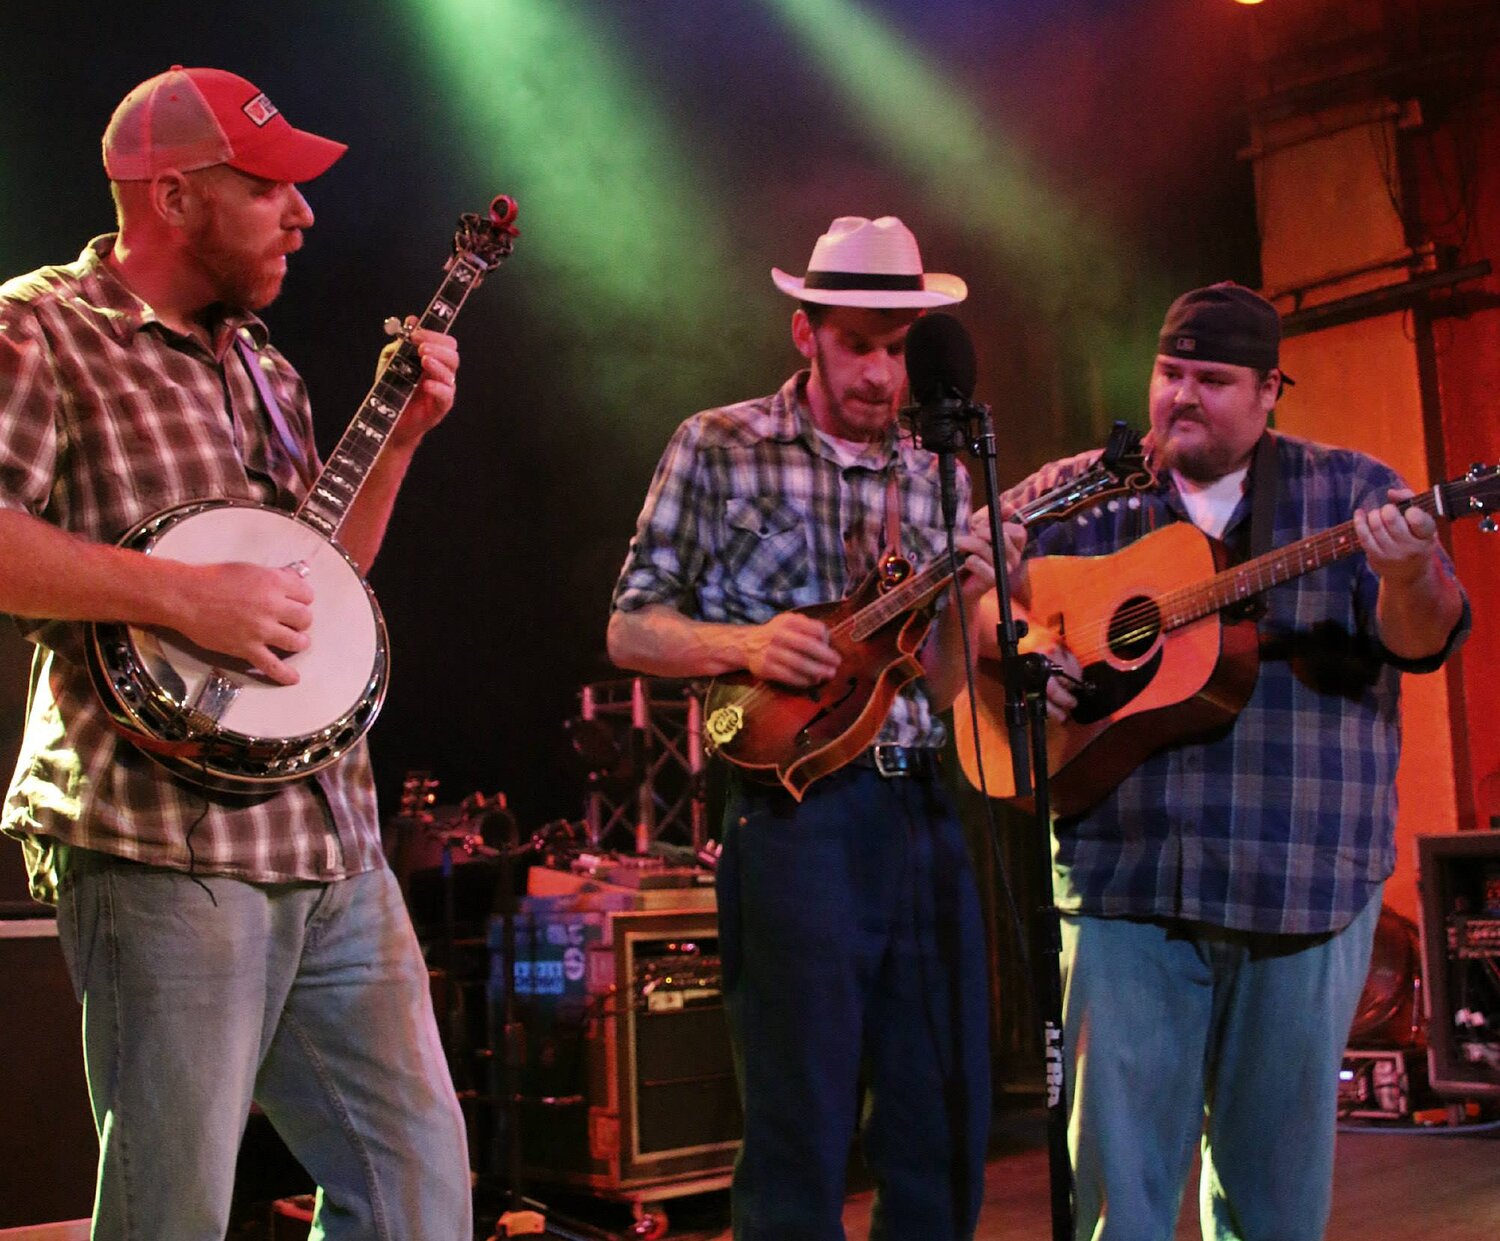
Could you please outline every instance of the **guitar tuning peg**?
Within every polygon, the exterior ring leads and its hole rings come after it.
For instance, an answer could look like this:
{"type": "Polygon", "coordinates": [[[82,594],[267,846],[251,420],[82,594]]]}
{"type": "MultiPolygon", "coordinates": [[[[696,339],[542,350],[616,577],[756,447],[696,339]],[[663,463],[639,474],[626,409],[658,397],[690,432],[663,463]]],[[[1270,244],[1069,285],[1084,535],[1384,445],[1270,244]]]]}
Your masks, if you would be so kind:
{"type": "Polygon", "coordinates": [[[1500,530],[1500,522],[1498,522],[1494,514],[1490,514],[1482,518],[1478,527],[1481,532],[1488,534],[1493,534],[1500,530]]]}

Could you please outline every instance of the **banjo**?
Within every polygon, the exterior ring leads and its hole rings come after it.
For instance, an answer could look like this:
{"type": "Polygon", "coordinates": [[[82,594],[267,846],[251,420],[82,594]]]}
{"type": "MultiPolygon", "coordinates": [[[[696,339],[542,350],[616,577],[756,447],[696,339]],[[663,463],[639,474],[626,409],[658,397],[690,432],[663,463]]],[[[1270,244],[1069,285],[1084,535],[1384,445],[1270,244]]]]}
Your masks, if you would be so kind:
{"type": "MultiPolygon", "coordinates": [[[[422,380],[420,357],[405,331],[396,349],[295,513],[247,501],[207,499],[180,504],[150,516],[122,536],[119,546],[193,565],[240,561],[271,567],[292,566],[307,579],[315,598],[309,649],[287,657],[300,674],[297,685],[276,685],[243,661],[200,648],[172,630],[115,623],[91,623],[85,652],[93,686],[115,729],[173,774],[215,791],[249,795],[308,775],[336,761],[364,736],[380,711],[388,681],[388,637],[375,596],[337,538],[370,469],[422,380]]],[[[442,283],[415,326],[445,332],[486,274],[512,252],[517,204],[503,194],[492,201],[487,217],[468,212],[460,218],[442,283]]]]}

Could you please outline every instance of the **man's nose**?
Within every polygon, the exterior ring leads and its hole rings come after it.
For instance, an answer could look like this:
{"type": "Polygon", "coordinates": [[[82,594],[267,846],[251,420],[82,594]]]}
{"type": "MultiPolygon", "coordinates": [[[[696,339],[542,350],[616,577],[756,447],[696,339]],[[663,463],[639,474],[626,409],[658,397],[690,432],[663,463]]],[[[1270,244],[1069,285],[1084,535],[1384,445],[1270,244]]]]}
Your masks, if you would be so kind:
{"type": "Polygon", "coordinates": [[[872,386],[887,390],[897,388],[904,377],[902,360],[894,357],[882,350],[876,350],[866,355],[862,369],[865,380],[872,386]]]}
{"type": "Polygon", "coordinates": [[[314,223],[314,215],[310,206],[296,185],[288,184],[286,188],[288,196],[288,221],[286,227],[306,229],[314,223]]]}

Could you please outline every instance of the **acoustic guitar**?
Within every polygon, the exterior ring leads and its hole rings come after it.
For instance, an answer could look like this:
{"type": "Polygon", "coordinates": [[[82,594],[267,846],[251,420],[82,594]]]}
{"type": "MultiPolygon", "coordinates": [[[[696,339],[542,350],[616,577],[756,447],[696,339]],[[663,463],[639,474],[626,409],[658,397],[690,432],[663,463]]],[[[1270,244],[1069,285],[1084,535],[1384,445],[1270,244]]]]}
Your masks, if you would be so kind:
{"type": "MultiPolygon", "coordinates": [[[[86,650],[91,682],[115,729],[173,774],[219,792],[252,793],[311,774],[340,758],[366,734],[382,706],[389,672],[386,629],[375,596],[337,539],[340,529],[384,444],[422,379],[417,348],[404,337],[297,510],[293,514],[252,502],[205,499],[159,511],[124,534],[118,545],[194,565],[238,561],[270,567],[297,566],[315,592],[310,648],[287,658],[301,676],[296,686],[275,685],[246,664],[203,649],[170,630],[113,623],[92,624],[86,650]]],[[[445,332],[486,274],[512,252],[517,205],[504,195],[495,198],[486,217],[467,212],[460,219],[442,283],[415,326],[445,332]]]]}
{"type": "MultiPolygon", "coordinates": [[[[823,622],[841,664],[832,679],[805,689],[762,680],[745,671],[719,677],[709,686],[704,705],[704,745],[753,776],[778,781],[799,802],[812,782],[844,766],[875,740],[898,690],[923,672],[917,654],[934,617],[936,600],[954,578],[954,568],[943,558],[916,572],[902,559],[888,556],[843,600],[797,609],[823,622]]],[[[1145,489],[1152,481],[1132,432],[1121,423],[1095,467],[1037,498],[1010,518],[1026,526],[1062,517],[1110,495],[1145,489]]]]}
{"type": "MultiPolygon", "coordinates": [[[[1093,557],[1038,557],[1027,562],[1029,629],[1022,652],[1065,645],[1083,667],[1078,705],[1065,721],[1047,721],[1048,765],[1053,812],[1066,818],[1096,804],[1157,749],[1229,724],[1248,701],[1258,676],[1259,646],[1255,621],[1244,613],[1247,604],[1268,589],[1361,551],[1352,520],[1239,564],[1229,566],[1227,548],[1188,522],[1172,523],[1111,554],[1093,557]]],[[[971,729],[957,729],[960,764],[970,782],[980,788],[981,769],[991,797],[1015,798],[1000,672],[994,661],[983,661],[974,703],[980,723],[978,753],[971,729]]],[[[1489,514],[1500,504],[1500,466],[1475,466],[1467,475],[1397,504],[1448,519],[1489,514]]],[[[965,689],[954,706],[956,719],[967,719],[969,696],[965,689]]]]}

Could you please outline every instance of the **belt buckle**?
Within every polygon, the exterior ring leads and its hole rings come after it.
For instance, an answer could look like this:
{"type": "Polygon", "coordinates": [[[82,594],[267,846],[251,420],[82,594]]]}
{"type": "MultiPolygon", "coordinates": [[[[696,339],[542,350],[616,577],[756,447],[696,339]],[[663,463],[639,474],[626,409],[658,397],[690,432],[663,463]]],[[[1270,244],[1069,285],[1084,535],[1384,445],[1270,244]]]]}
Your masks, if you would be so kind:
{"type": "Polygon", "coordinates": [[[877,743],[870,749],[877,773],[882,777],[888,779],[906,776],[910,769],[905,752],[901,746],[888,743],[877,743]]]}

